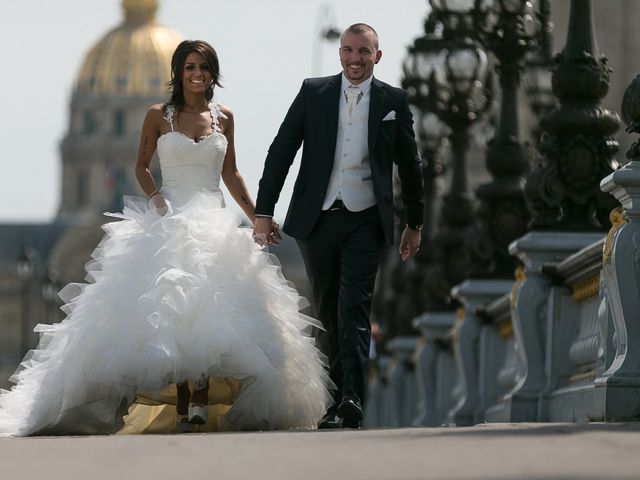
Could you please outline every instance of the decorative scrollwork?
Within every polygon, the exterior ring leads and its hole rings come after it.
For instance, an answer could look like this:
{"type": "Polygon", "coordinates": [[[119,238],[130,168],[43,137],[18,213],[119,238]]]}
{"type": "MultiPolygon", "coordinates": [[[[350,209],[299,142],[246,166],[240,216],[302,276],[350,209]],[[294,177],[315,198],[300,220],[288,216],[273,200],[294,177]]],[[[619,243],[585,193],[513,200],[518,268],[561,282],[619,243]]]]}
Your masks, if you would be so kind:
{"type": "Polygon", "coordinates": [[[516,307],[516,294],[521,285],[527,280],[526,272],[523,266],[518,266],[514,273],[515,281],[512,288],[510,301],[512,310],[516,307]]]}
{"type": "Polygon", "coordinates": [[[612,254],[615,234],[626,224],[630,222],[625,210],[620,206],[611,210],[609,219],[611,223],[611,227],[607,235],[603,249],[603,264],[609,266],[612,254]]]}
{"type": "Polygon", "coordinates": [[[572,290],[572,299],[576,302],[583,302],[588,299],[597,296],[599,292],[600,288],[600,282],[599,273],[593,276],[581,281],[577,282],[571,286],[572,290]]]}

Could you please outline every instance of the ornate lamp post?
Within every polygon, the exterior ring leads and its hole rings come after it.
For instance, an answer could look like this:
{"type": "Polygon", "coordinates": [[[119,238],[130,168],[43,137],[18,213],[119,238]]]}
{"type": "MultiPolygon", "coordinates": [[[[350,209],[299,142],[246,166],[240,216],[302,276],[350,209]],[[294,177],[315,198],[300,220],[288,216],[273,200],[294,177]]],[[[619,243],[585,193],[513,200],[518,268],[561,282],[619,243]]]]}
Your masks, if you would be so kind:
{"type": "Polygon", "coordinates": [[[320,6],[316,18],[316,28],[315,26],[312,48],[312,64],[311,66],[312,76],[317,76],[321,74],[322,66],[322,42],[335,42],[340,39],[341,33],[337,27],[337,23],[331,5],[325,4],[320,6]]]}
{"type": "Polygon", "coordinates": [[[415,76],[419,78],[429,94],[422,99],[422,108],[436,115],[448,128],[448,138],[452,156],[452,173],[450,189],[443,199],[438,232],[435,239],[437,262],[429,267],[429,271],[425,278],[429,300],[426,306],[428,310],[449,310],[455,307],[449,295],[449,288],[468,277],[468,264],[463,249],[465,234],[473,219],[473,205],[468,190],[466,158],[470,140],[470,129],[483,115],[490,106],[492,93],[491,89],[492,79],[488,72],[486,55],[473,38],[473,1],[432,0],[432,17],[443,24],[442,39],[435,54],[430,51],[423,53],[417,40],[414,49],[417,65],[430,64],[430,68],[416,69],[415,76]]]}
{"type": "Polygon", "coordinates": [[[527,193],[534,212],[533,229],[561,231],[605,231],[609,225],[608,214],[616,204],[614,199],[600,191],[598,187],[600,180],[616,169],[619,164],[612,158],[618,149],[618,144],[611,136],[619,127],[618,115],[602,107],[600,101],[608,91],[610,70],[606,57],[599,55],[595,37],[590,0],[572,0],[567,41],[564,51],[557,59],[557,66],[553,76],[553,92],[560,100],[560,105],[542,120],[541,127],[546,134],[541,146],[541,152],[544,158],[528,180],[527,193]]]}
{"type": "Polygon", "coordinates": [[[31,327],[30,306],[30,289],[31,283],[35,270],[35,251],[28,242],[25,242],[22,250],[17,260],[17,272],[21,282],[21,306],[20,329],[20,357],[24,356],[29,349],[30,344],[29,340],[31,327]]]}
{"type": "Polygon", "coordinates": [[[534,138],[537,146],[539,146],[540,136],[542,132],[539,125],[540,120],[548,113],[557,106],[557,98],[553,95],[552,84],[552,71],[553,61],[551,48],[552,42],[552,33],[553,25],[550,20],[550,0],[540,0],[537,15],[541,29],[539,37],[539,48],[530,55],[526,62],[526,70],[523,80],[524,90],[528,98],[529,104],[538,121],[533,130],[534,138]]]}
{"type": "Polygon", "coordinates": [[[41,293],[43,298],[45,302],[45,317],[44,319],[47,324],[49,321],[49,313],[50,309],[56,305],[58,291],[60,290],[60,285],[57,276],[54,272],[47,270],[47,272],[44,276],[43,280],[41,293]]]}
{"type": "Polygon", "coordinates": [[[422,167],[425,199],[425,204],[422,237],[424,242],[432,242],[435,233],[436,223],[436,211],[438,194],[442,191],[443,185],[442,179],[446,169],[446,162],[444,156],[444,151],[448,144],[449,129],[436,114],[430,111],[424,111],[412,106],[418,142],[422,158],[422,167]]]}
{"type": "Polygon", "coordinates": [[[408,54],[403,67],[404,75],[401,86],[408,92],[410,106],[411,104],[422,161],[425,198],[424,220],[422,233],[423,241],[428,241],[432,238],[435,219],[436,194],[438,187],[438,180],[444,172],[444,164],[440,155],[443,140],[447,134],[445,126],[431,108],[430,90],[428,81],[432,74],[441,51],[444,47],[444,41],[438,29],[439,25],[432,13],[425,21],[425,35],[415,40],[413,45],[408,50],[408,54]]]}
{"type": "MultiPolygon", "coordinates": [[[[474,23],[477,36],[485,47],[493,53],[498,63],[496,69],[500,78],[501,93],[500,110],[494,135],[488,146],[486,164],[493,180],[478,187],[476,193],[480,201],[476,221],[468,236],[467,249],[471,263],[471,278],[453,288],[453,295],[465,305],[464,318],[458,331],[458,340],[455,344],[457,357],[463,373],[465,388],[464,398],[451,414],[455,424],[469,424],[485,419],[486,407],[495,401],[489,389],[482,389],[482,378],[487,376],[487,358],[495,358],[496,351],[488,351],[480,340],[485,332],[495,329],[495,325],[487,325],[478,313],[479,308],[496,300],[511,290],[516,259],[509,255],[508,245],[526,232],[530,215],[524,198],[524,178],[530,167],[530,150],[521,143],[518,104],[518,91],[524,60],[527,54],[535,49],[539,41],[540,22],[536,21],[533,0],[474,0],[474,23]]],[[[506,340],[495,344],[493,350],[506,348],[506,340]]]]}
{"type": "Polygon", "coordinates": [[[465,1],[432,0],[432,16],[443,24],[442,39],[438,53],[429,57],[430,68],[421,70],[423,88],[430,94],[423,99],[422,108],[434,113],[448,128],[448,141],[451,153],[451,185],[442,202],[438,230],[428,251],[428,261],[423,264],[423,292],[425,299],[423,314],[415,319],[414,326],[423,334],[424,342],[418,357],[418,379],[421,402],[416,423],[423,425],[439,425],[445,421],[453,396],[450,391],[457,377],[453,365],[451,333],[455,322],[454,310],[459,305],[449,294],[451,287],[468,276],[468,263],[464,250],[465,233],[473,221],[473,205],[468,190],[466,163],[472,125],[479,120],[491,104],[491,78],[488,74],[486,55],[473,38],[473,0],[465,1]],[[437,368],[438,364],[452,366],[446,373],[437,368]]]}
{"type": "Polygon", "coordinates": [[[450,129],[449,142],[452,155],[452,170],[450,187],[443,199],[439,224],[440,228],[436,238],[437,247],[440,252],[441,276],[427,279],[439,290],[446,288],[444,297],[435,298],[429,309],[453,309],[457,304],[452,304],[449,295],[450,288],[468,277],[469,271],[468,259],[464,250],[465,235],[473,221],[473,204],[469,193],[466,162],[470,139],[470,128],[488,108],[491,102],[491,77],[487,75],[487,59],[483,51],[472,43],[456,45],[442,53],[443,76],[438,80],[438,75],[432,75],[431,80],[434,102],[433,109],[450,129]]]}
{"type": "Polygon", "coordinates": [[[537,27],[533,14],[533,0],[475,0],[475,24],[480,40],[495,56],[499,63],[496,69],[499,73],[501,89],[500,113],[495,136],[489,143],[486,165],[493,178],[491,182],[479,186],[476,192],[480,200],[477,222],[468,244],[472,265],[472,277],[511,278],[516,262],[509,254],[507,245],[526,232],[530,215],[524,197],[524,176],[528,173],[530,161],[528,151],[521,143],[517,95],[523,60],[526,54],[537,45],[537,27]]]}
{"type": "MultiPolygon", "coordinates": [[[[610,136],[618,127],[618,116],[600,107],[599,101],[607,92],[609,69],[604,58],[598,58],[589,0],[572,0],[567,42],[552,78],[553,91],[560,100],[560,105],[549,112],[541,121],[541,129],[546,133],[541,137],[540,148],[542,156],[533,173],[528,179],[526,190],[527,199],[535,212],[531,231],[511,244],[510,251],[522,261],[525,271],[512,290],[511,320],[517,335],[518,348],[526,365],[526,373],[515,389],[501,396],[504,412],[512,412],[507,421],[531,421],[545,415],[544,410],[549,404],[545,391],[549,384],[548,339],[559,334],[556,325],[550,333],[547,303],[552,280],[544,273],[542,266],[566,257],[599,240],[603,235],[596,230],[605,228],[605,217],[615,205],[615,199],[609,198],[598,189],[600,180],[616,167],[611,158],[618,145],[610,136]]],[[[597,329],[594,317],[581,316],[576,330],[589,332],[597,329]]],[[[566,397],[578,398],[575,390],[566,397]]]]}

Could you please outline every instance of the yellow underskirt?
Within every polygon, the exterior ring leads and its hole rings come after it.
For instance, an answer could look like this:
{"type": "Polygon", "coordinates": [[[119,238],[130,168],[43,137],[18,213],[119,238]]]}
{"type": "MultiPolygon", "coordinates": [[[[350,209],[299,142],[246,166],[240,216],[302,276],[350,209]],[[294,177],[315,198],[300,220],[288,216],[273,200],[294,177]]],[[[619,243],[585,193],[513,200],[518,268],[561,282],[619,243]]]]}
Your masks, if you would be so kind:
{"type": "MultiPolygon", "coordinates": [[[[124,418],[124,427],[116,434],[120,435],[133,434],[159,434],[178,433],[176,425],[176,385],[171,385],[157,395],[147,395],[140,393],[133,404],[128,408],[128,413],[124,418]]],[[[208,420],[205,426],[191,425],[191,431],[198,432],[215,432],[224,430],[224,416],[231,407],[240,390],[240,381],[232,379],[210,379],[209,394],[208,420]]],[[[192,392],[194,383],[189,382],[192,392]]]]}

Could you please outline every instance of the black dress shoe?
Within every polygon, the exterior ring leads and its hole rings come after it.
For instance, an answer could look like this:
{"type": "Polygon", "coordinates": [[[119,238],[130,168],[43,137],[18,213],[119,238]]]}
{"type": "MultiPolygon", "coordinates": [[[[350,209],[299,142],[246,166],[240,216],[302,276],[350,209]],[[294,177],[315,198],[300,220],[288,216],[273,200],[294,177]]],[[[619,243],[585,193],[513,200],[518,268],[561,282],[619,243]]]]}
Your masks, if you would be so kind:
{"type": "Polygon", "coordinates": [[[332,406],[327,412],[318,423],[318,429],[328,429],[341,428],[341,424],[342,422],[340,418],[336,415],[336,410],[337,410],[335,406],[332,406]]]}
{"type": "Polygon", "coordinates": [[[352,396],[345,396],[337,409],[337,414],[342,420],[342,428],[360,428],[361,426],[363,415],[362,408],[359,399],[354,395],[352,396]]]}

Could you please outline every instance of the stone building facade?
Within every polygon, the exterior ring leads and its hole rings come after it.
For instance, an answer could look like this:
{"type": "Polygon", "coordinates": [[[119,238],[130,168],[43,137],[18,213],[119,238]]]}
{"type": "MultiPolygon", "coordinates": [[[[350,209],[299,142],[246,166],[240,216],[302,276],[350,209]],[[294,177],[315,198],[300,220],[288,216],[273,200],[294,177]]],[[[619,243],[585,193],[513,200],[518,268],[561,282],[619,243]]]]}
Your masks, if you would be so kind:
{"type": "Polygon", "coordinates": [[[121,209],[122,194],[140,194],[133,169],[138,147],[140,126],[150,105],[165,101],[172,54],[181,38],[177,32],[156,22],[158,0],[122,0],[123,21],[103,36],[90,50],[85,58],[73,87],[67,132],[62,140],[60,149],[62,168],[61,200],[56,218],[52,223],[35,225],[5,224],[0,227],[0,387],[9,387],[8,378],[24,354],[24,346],[35,347],[37,335],[31,332],[36,323],[50,323],[63,318],[54,297],[45,292],[71,282],[84,281],[83,267],[102,236],[100,225],[106,221],[101,212],[121,209]],[[18,275],[19,258],[25,262],[25,253],[31,266],[18,275]]]}

